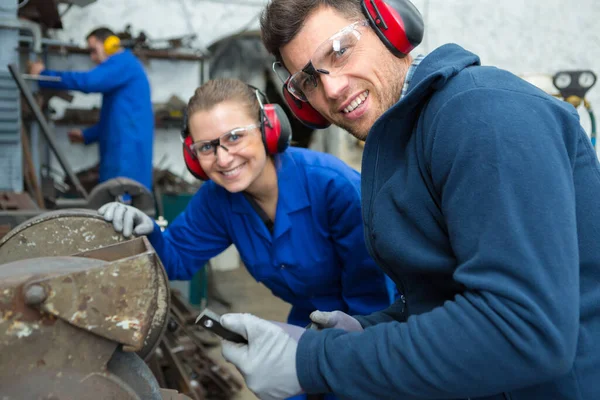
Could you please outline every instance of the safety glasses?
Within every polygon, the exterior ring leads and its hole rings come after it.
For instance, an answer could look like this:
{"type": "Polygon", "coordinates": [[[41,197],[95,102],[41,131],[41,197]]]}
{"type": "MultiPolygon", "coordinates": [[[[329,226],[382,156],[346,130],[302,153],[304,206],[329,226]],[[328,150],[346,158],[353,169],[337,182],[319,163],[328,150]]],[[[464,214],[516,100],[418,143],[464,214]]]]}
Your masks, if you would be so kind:
{"type": "Polygon", "coordinates": [[[308,63],[301,70],[290,76],[289,72],[285,68],[282,63],[278,61],[273,64],[273,70],[286,86],[288,90],[293,96],[301,101],[306,102],[316,91],[318,84],[318,74],[323,74],[335,76],[343,70],[369,24],[369,20],[362,20],[349,25],[336,33],[320,45],[316,50],[308,63]]]}
{"type": "Polygon", "coordinates": [[[234,154],[245,148],[250,142],[249,140],[253,133],[259,126],[258,124],[254,124],[243,127],[236,128],[228,132],[213,140],[199,141],[195,142],[190,145],[190,149],[192,152],[198,159],[216,156],[219,147],[232,154],[234,154]]]}

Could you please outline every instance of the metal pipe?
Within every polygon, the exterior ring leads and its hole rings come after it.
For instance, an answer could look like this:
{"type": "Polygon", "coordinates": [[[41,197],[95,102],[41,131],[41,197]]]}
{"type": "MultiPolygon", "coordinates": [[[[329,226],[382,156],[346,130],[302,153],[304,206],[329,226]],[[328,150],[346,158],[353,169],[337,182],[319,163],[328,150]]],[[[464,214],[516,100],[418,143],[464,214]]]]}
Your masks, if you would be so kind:
{"type": "Polygon", "coordinates": [[[21,74],[22,78],[26,80],[42,81],[57,82],[61,82],[61,78],[57,76],[51,76],[37,75],[25,74],[21,74]]]}
{"type": "Polygon", "coordinates": [[[0,18],[0,27],[8,28],[21,29],[29,30],[32,34],[33,40],[33,49],[36,54],[40,55],[42,52],[42,36],[40,26],[35,22],[23,19],[14,19],[0,18]]]}
{"type": "Polygon", "coordinates": [[[34,98],[29,88],[21,76],[15,64],[9,64],[8,68],[16,83],[20,91],[40,126],[41,130],[66,174],[84,199],[88,200],[88,194],[75,174],[70,167],[65,156],[57,144],[51,129],[46,120],[40,108],[34,98]]]}
{"type": "MultiPolygon", "coordinates": [[[[41,44],[43,45],[58,46],[72,46],[79,47],[76,43],[72,42],[66,42],[55,39],[45,38],[41,38],[41,44]]],[[[31,43],[34,39],[30,36],[19,36],[18,40],[21,42],[31,43]]]]}

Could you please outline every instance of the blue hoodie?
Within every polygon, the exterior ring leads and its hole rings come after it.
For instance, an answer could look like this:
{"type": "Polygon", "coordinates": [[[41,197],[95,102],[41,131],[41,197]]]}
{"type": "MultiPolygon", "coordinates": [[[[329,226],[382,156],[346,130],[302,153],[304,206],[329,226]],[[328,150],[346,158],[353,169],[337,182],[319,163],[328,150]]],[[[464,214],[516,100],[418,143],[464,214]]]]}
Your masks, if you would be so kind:
{"type": "Polygon", "coordinates": [[[600,233],[600,167],[595,153],[573,107],[548,95],[506,71],[480,65],[479,57],[455,45],[445,45],[428,55],[417,68],[407,95],[392,107],[372,127],[365,147],[362,170],[363,216],[368,249],[381,268],[396,282],[405,299],[385,311],[358,319],[365,328],[363,333],[346,333],[340,330],[306,331],[299,343],[296,362],[300,385],[309,393],[334,391],[341,399],[496,399],[527,400],[600,399],[600,250],[596,244],[600,233]]]}
{"type": "Polygon", "coordinates": [[[52,82],[40,81],[39,86],[48,88],[80,91],[86,93],[102,93],[103,97],[99,123],[83,131],[85,144],[98,142],[100,163],[99,172],[99,183],[117,177],[125,177],[138,181],[152,191],[152,169],[154,126],[154,117],[152,107],[150,85],[143,66],[131,51],[125,50],[109,57],[103,62],[91,70],[84,72],[64,72],[44,70],[41,75],[61,77],[61,82],[52,82]]]}

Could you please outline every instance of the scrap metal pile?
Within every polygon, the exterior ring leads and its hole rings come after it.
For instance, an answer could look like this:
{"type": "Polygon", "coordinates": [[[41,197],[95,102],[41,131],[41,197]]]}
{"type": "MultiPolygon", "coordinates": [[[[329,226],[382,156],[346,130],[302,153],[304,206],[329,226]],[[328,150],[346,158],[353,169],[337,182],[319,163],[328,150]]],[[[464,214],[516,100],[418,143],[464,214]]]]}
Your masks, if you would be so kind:
{"type": "Polygon", "coordinates": [[[119,234],[95,212],[88,210],[63,210],[42,214],[14,228],[0,242],[0,385],[2,398],[7,400],[28,398],[78,399],[82,398],[163,400],[168,399],[228,399],[241,388],[241,383],[207,354],[201,328],[193,324],[193,317],[198,313],[177,293],[170,293],[168,281],[162,265],[152,246],[145,237],[128,240],[119,234]]]}

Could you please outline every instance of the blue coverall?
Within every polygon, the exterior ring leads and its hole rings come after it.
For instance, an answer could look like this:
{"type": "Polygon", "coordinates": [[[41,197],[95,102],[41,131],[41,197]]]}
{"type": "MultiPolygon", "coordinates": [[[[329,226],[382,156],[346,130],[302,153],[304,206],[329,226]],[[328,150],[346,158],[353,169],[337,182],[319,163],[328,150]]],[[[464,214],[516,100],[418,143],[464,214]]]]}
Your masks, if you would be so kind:
{"type": "MultiPolygon", "coordinates": [[[[164,233],[156,226],[149,239],[162,260],[170,280],[188,280],[211,258],[219,254],[233,243],[251,275],[266,286],[278,297],[293,305],[287,322],[304,327],[310,323],[309,314],[315,310],[329,311],[340,310],[350,314],[368,314],[388,307],[396,296],[395,285],[376,265],[367,252],[364,241],[360,203],[360,174],[330,154],[295,148],[290,148],[276,157],[279,192],[273,235],[242,193],[230,193],[210,180],[204,184],[192,199],[184,212],[176,218],[164,233]]],[[[330,394],[324,397],[329,400],[336,398],[330,394]]],[[[292,399],[305,399],[305,394],[292,399]]]]}
{"type": "Polygon", "coordinates": [[[231,193],[211,181],[206,182],[193,197],[185,211],[174,220],[164,233],[157,225],[149,238],[159,255],[171,280],[188,280],[211,258],[219,254],[233,243],[239,252],[246,268],[255,279],[265,285],[278,297],[293,305],[288,318],[289,323],[301,326],[309,324],[309,314],[315,310],[341,310],[351,314],[365,315],[391,305],[388,280],[368,254],[365,246],[361,219],[359,174],[334,156],[304,149],[290,148],[276,157],[279,194],[273,235],[242,193],[231,193]]]}
{"type": "Polygon", "coordinates": [[[83,130],[85,144],[98,142],[100,163],[99,176],[99,183],[115,177],[126,177],[139,182],[151,190],[152,186],[152,168],[154,119],[151,101],[150,86],[141,62],[127,49],[107,58],[104,62],[87,72],[60,72],[46,69],[40,75],[61,77],[61,82],[39,81],[40,87],[80,91],[86,93],[102,93],[103,97],[99,123],[83,130]]]}

